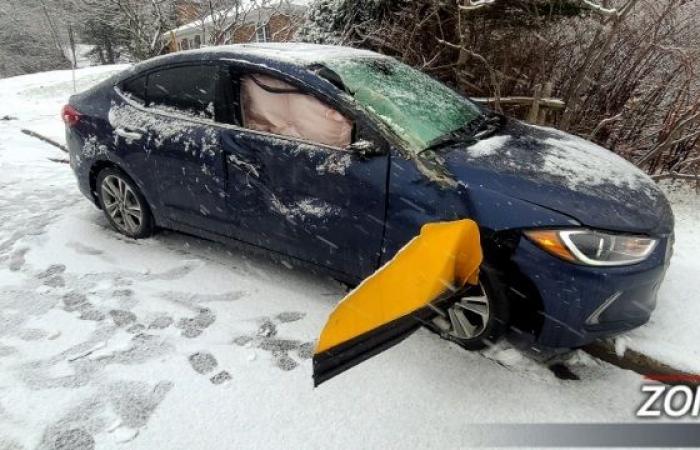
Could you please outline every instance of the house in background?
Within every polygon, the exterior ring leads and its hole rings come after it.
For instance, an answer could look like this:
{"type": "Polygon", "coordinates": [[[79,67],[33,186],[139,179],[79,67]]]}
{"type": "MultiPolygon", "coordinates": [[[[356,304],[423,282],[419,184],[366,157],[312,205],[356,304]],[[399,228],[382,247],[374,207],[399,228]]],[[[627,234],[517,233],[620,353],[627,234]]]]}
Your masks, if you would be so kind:
{"type": "MultiPolygon", "coordinates": [[[[281,3],[274,6],[255,7],[238,14],[232,12],[196,19],[166,33],[166,39],[170,39],[169,52],[200,48],[206,46],[253,42],[284,42],[292,40],[306,11],[306,6],[289,3],[281,3]]],[[[184,16],[190,19],[196,18],[196,11],[187,10],[184,16]]]]}

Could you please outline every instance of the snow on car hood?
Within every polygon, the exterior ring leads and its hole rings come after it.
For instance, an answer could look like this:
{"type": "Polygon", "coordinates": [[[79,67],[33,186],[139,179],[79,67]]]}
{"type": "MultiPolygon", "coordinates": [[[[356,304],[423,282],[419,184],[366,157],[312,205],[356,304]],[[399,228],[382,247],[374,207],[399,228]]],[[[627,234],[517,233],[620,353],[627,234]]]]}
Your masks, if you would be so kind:
{"type": "Polygon", "coordinates": [[[590,227],[611,230],[665,235],[673,230],[673,216],[667,199],[651,178],[632,164],[610,151],[586,140],[551,128],[534,126],[511,120],[496,135],[466,147],[456,147],[445,156],[445,167],[464,184],[473,188],[487,188],[563,213],[590,227]]]}

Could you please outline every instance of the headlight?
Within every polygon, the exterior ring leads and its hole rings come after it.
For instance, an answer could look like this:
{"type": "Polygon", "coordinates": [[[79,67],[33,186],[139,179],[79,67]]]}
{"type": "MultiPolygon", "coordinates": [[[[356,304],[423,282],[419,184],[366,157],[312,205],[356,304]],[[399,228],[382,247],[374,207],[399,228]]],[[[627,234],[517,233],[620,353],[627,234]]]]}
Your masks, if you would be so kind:
{"type": "Polygon", "coordinates": [[[657,239],[641,236],[615,234],[592,230],[578,229],[574,230],[533,230],[525,231],[525,235],[543,249],[569,262],[594,266],[619,266],[639,263],[648,257],[653,251],[658,243],[657,239]]]}

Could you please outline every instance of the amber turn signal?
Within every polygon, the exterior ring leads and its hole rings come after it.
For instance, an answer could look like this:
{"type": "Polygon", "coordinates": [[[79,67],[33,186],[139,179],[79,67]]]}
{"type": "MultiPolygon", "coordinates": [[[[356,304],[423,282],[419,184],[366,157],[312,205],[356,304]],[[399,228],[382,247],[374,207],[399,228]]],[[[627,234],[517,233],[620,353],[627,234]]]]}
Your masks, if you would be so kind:
{"type": "Polygon", "coordinates": [[[569,262],[575,262],[577,261],[576,257],[572,254],[562,241],[557,230],[531,230],[523,232],[527,237],[544,250],[569,262]]]}

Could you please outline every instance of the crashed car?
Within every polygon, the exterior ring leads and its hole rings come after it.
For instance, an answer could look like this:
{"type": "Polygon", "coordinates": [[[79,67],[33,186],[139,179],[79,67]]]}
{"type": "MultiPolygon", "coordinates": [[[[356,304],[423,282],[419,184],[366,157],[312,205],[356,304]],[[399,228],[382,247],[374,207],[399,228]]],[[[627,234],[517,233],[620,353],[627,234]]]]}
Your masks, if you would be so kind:
{"type": "MultiPolygon", "coordinates": [[[[354,286],[393,258],[426,224],[467,219],[477,223],[483,254],[477,285],[461,289],[425,324],[442,336],[474,350],[510,331],[537,347],[572,348],[640,326],[649,319],[672,252],[673,218],[667,199],[650,178],[614,153],[580,138],[552,129],[527,124],[487,110],[419,71],[381,54],[349,48],[300,44],[244,44],[180,52],[141,63],[71,98],[63,111],[71,164],[82,192],[104,212],[111,226],[128,237],[145,238],[161,227],[270,254],[282,260],[323,272],[354,286]]],[[[420,267],[404,277],[420,278],[420,267]]]]}

